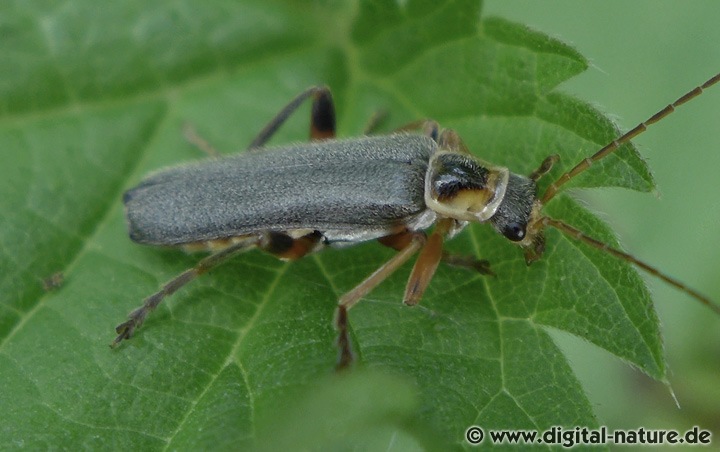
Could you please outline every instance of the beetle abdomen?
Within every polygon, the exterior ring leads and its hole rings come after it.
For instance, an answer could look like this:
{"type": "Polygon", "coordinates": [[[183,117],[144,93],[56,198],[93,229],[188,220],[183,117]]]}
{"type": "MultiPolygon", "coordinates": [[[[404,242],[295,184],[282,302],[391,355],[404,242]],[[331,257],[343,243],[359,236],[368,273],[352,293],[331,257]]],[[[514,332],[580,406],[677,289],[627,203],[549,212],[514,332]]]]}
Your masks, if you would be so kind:
{"type": "Polygon", "coordinates": [[[421,135],[394,135],[347,140],[318,142],[250,152],[226,158],[173,168],[156,173],[125,193],[124,199],[130,235],[135,242],[162,245],[174,245],[237,236],[265,230],[304,229],[342,231],[350,236],[356,231],[377,230],[379,234],[420,214],[426,209],[424,201],[424,180],[429,158],[436,148],[434,141],[421,135]]]}

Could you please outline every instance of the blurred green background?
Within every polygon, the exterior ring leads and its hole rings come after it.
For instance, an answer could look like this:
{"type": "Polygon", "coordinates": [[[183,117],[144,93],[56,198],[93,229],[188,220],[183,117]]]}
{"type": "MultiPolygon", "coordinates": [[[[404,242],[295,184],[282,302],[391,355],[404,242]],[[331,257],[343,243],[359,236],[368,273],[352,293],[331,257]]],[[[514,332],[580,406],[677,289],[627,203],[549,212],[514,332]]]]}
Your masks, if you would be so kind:
{"type": "MultiPolygon", "coordinates": [[[[588,101],[614,118],[623,130],[627,130],[720,70],[720,1],[673,2],[669,1],[492,1],[484,3],[484,15],[496,15],[524,23],[576,47],[593,64],[589,70],[558,88],[588,101]]],[[[658,187],[657,197],[616,189],[595,190],[580,194],[615,230],[627,250],[716,300],[720,299],[720,197],[720,87],[716,86],[635,140],[654,173],[658,187]]],[[[679,409],[666,388],[598,349],[566,334],[554,334],[568,354],[602,423],[621,429],[643,426],[682,429],[697,424],[720,435],[720,330],[717,317],[687,296],[657,280],[646,277],[663,324],[670,369],[669,378],[680,405],[679,409]]]]}

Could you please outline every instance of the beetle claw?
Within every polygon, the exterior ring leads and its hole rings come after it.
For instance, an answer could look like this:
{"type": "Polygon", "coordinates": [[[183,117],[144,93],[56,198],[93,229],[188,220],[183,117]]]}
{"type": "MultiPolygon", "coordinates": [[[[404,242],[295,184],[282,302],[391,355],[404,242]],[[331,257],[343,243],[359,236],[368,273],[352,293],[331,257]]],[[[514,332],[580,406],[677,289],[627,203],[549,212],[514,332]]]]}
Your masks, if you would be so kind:
{"type": "Polygon", "coordinates": [[[121,342],[132,337],[134,331],[137,326],[132,319],[118,325],[115,329],[118,335],[111,344],[111,348],[114,348],[121,342]]]}
{"type": "Polygon", "coordinates": [[[118,344],[124,340],[130,339],[133,336],[134,332],[142,323],[146,314],[146,310],[141,307],[130,314],[128,320],[116,326],[115,330],[118,335],[111,344],[111,348],[115,348],[118,344]]]}

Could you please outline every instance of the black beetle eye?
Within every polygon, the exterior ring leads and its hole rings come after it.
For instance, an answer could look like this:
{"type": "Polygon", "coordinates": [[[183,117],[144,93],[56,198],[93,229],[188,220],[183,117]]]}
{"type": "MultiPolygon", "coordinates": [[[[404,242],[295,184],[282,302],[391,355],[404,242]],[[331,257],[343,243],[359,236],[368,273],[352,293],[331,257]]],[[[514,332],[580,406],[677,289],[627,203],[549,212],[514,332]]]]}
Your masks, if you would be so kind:
{"type": "Polygon", "coordinates": [[[508,239],[512,241],[521,241],[525,236],[526,231],[525,229],[525,225],[515,222],[507,224],[503,230],[503,235],[508,239]]]}

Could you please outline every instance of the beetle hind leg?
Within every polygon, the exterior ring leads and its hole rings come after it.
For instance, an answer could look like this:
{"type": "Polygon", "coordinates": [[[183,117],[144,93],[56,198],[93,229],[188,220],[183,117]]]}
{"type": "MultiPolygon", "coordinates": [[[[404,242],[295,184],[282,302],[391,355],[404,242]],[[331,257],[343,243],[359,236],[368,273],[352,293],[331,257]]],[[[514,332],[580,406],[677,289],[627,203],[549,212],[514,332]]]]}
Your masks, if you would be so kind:
{"type": "Polygon", "coordinates": [[[121,342],[132,337],[136,329],[140,327],[150,312],[154,310],[164,298],[171,295],[179,289],[199,276],[226,261],[236,255],[253,248],[259,248],[284,260],[295,260],[315,250],[320,244],[322,236],[319,232],[315,231],[296,238],[281,232],[273,232],[191,244],[185,246],[187,251],[210,250],[216,251],[199,261],[197,265],[183,272],[164,285],[161,289],[144,300],[142,305],[130,313],[127,320],[116,327],[117,336],[110,346],[115,347],[121,342]]]}
{"type": "Polygon", "coordinates": [[[314,231],[295,238],[287,233],[283,232],[271,232],[265,233],[259,247],[265,251],[283,260],[296,260],[316,250],[322,245],[321,241],[323,237],[319,231],[314,231]]]}
{"type": "Polygon", "coordinates": [[[157,292],[145,299],[142,305],[129,314],[128,320],[116,327],[116,332],[118,335],[112,343],[110,347],[114,347],[124,340],[129,339],[134,334],[135,330],[141,326],[148,314],[155,309],[164,298],[171,295],[179,289],[199,276],[239,253],[246,251],[258,245],[260,240],[257,236],[247,236],[233,244],[215,253],[200,260],[197,265],[185,271],[174,278],[167,283],[157,292]]]}
{"type": "Polygon", "coordinates": [[[222,154],[218,151],[208,141],[198,134],[194,126],[191,123],[187,122],[183,124],[183,134],[186,140],[193,145],[199,149],[204,152],[209,156],[213,158],[219,158],[222,154]]]}

